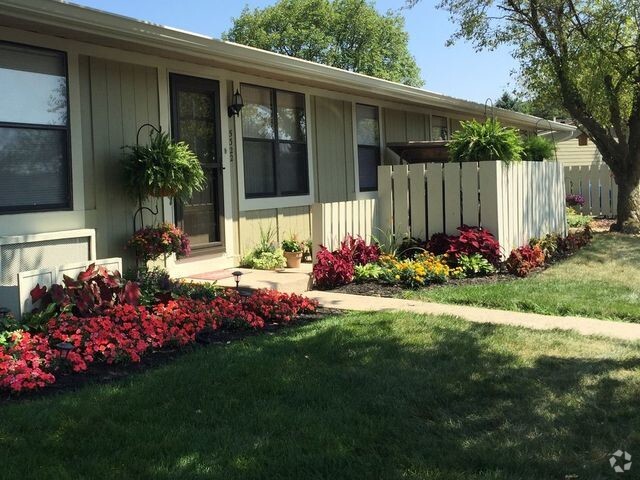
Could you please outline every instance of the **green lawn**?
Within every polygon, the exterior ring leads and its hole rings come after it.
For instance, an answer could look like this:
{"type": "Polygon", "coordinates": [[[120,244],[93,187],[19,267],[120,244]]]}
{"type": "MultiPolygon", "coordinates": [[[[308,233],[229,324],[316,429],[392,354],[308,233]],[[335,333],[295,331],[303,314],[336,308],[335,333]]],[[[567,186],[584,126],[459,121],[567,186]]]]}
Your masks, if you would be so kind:
{"type": "Polygon", "coordinates": [[[640,238],[608,233],[595,235],[593,242],[572,257],[528,278],[500,283],[482,285],[446,286],[407,292],[406,297],[429,301],[472,305],[502,309],[558,315],[571,315],[636,322],[640,322],[640,238]]]}
{"type": "Polygon", "coordinates": [[[167,365],[107,386],[96,385],[39,400],[0,406],[0,459],[3,479],[123,478],[186,479],[482,479],[602,479],[616,476],[608,465],[608,453],[621,448],[640,455],[640,417],[636,411],[640,394],[640,345],[578,336],[568,332],[540,332],[508,327],[467,323],[453,318],[391,313],[353,314],[289,329],[276,335],[263,335],[225,346],[196,350],[167,365]]]}

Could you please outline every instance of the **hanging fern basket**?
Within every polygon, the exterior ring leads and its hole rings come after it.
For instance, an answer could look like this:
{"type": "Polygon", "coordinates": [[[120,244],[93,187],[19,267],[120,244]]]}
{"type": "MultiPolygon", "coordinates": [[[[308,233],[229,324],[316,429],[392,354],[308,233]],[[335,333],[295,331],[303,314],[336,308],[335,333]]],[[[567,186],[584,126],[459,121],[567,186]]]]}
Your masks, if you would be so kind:
{"type": "Polygon", "coordinates": [[[150,197],[174,197],[187,201],[191,198],[194,192],[202,191],[206,184],[206,179],[198,158],[186,143],[173,141],[167,134],[153,127],[148,144],[124,147],[128,150],[123,162],[125,185],[128,192],[134,198],[138,198],[142,201],[150,197]]]}

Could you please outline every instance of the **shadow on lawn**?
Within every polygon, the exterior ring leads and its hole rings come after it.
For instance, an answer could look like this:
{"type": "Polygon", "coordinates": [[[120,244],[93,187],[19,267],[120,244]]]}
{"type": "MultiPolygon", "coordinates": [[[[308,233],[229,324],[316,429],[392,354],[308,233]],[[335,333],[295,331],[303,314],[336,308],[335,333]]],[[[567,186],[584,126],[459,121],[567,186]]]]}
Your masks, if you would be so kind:
{"type": "Polygon", "coordinates": [[[613,259],[631,264],[640,264],[640,239],[636,236],[627,235],[616,233],[596,233],[591,244],[580,251],[580,261],[585,263],[592,262],[605,263],[613,259]]]}
{"type": "Polygon", "coordinates": [[[563,333],[534,333],[455,321],[385,314],[375,317],[361,315],[291,331],[277,337],[252,339],[226,348],[211,349],[183,358],[171,365],[111,388],[101,387],[58,398],[0,409],[0,457],[4,471],[25,478],[87,477],[92,478],[292,478],[556,479],[571,478],[589,479],[614,478],[606,455],[620,447],[640,456],[640,423],[637,414],[639,353],[617,359],[538,356],[528,363],[514,353],[518,348],[533,349],[574,339],[563,333]],[[30,462],[37,462],[37,470],[24,461],[23,448],[29,448],[30,462]]]}

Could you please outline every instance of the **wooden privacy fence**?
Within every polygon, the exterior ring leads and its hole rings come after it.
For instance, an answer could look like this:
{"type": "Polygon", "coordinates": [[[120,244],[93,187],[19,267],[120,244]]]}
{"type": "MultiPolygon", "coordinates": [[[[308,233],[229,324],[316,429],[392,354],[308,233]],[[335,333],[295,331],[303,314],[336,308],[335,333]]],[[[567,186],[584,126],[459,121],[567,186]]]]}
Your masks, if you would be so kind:
{"type": "Polygon", "coordinates": [[[565,166],[564,170],[565,176],[565,186],[567,194],[581,194],[585,199],[585,204],[582,208],[576,206],[576,210],[583,214],[598,216],[615,217],[617,214],[617,193],[618,188],[609,167],[604,162],[600,162],[585,166],[565,166]]]}
{"type": "Polygon", "coordinates": [[[496,236],[507,256],[511,249],[524,244],[531,238],[554,232],[564,234],[566,230],[563,166],[556,162],[524,162],[507,166],[502,162],[437,163],[388,166],[381,166],[378,170],[379,185],[378,194],[379,223],[398,239],[409,235],[423,240],[438,232],[453,234],[461,224],[484,227],[496,236]]]}
{"type": "Polygon", "coordinates": [[[347,234],[360,236],[368,241],[379,234],[378,225],[377,201],[373,199],[313,204],[311,209],[312,221],[312,236],[313,248],[317,249],[319,245],[323,245],[332,250],[338,249],[341,241],[347,234]]]}

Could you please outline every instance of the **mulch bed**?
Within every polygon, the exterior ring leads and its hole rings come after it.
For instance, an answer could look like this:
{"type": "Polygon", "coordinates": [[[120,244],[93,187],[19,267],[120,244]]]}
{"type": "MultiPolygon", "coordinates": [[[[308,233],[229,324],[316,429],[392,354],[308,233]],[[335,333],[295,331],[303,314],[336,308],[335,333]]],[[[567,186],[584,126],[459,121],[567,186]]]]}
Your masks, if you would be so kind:
{"type": "Polygon", "coordinates": [[[595,218],[591,223],[591,227],[594,232],[609,232],[612,226],[616,221],[615,219],[603,218],[595,218]]]}
{"type": "Polygon", "coordinates": [[[292,323],[281,324],[273,322],[265,324],[264,328],[257,330],[218,330],[199,333],[196,338],[196,343],[179,347],[165,348],[148,352],[141,357],[141,361],[137,363],[130,362],[109,364],[98,362],[91,364],[87,371],[79,373],[67,372],[55,371],[56,382],[38,390],[18,393],[0,392],[0,405],[32,400],[77,390],[89,384],[106,384],[168,364],[182,356],[203,348],[210,348],[223,347],[246,338],[261,335],[273,335],[288,327],[305,325],[331,316],[344,314],[342,310],[320,307],[314,313],[301,315],[292,323]]]}
{"type": "MultiPolygon", "coordinates": [[[[397,285],[391,285],[374,282],[369,282],[355,283],[344,285],[331,290],[331,292],[349,294],[379,297],[397,298],[402,296],[403,293],[410,290],[397,285]]],[[[516,276],[504,273],[500,273],[494,275],[482,277],[472,277],[461,279],[451,279],[443,284],[433,284],[419,288],[422,290],[440,288],[447,286],[476,285],[492,284],[510,281],[519,280],[520,278],[516,276]]]]}

